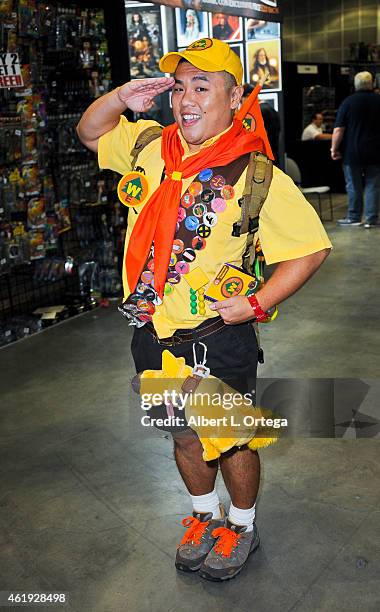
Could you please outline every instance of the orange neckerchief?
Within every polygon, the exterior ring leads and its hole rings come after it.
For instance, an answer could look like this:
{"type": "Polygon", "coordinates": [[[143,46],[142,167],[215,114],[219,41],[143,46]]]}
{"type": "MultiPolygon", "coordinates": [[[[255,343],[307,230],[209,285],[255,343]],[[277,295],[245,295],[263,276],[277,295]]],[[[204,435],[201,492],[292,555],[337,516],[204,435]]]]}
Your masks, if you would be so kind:
{"type": "Polygon", "coordinates": [[[182,161],[184,151],[178,135],[178,127],[176,123],[164,128],[162,136],[161,156],[165,164],[166,178],[153,193],[139,215],[129,240],[125,262],[129,290],[133,292],[140,278],[152,244],[154,241],[154,288],[161,299],[163,295],[177,221],[178,210],[182,191],[182,180],[198,174],[203,169],[226,165],[248,152],[257,151],[263,152],[273,159],[272,153],[265,130],[257,96],[262,87],[258,85],[236,115],[231,128],[218,139],[215,143],[182,161]],[[242,121],[246,116],[252,115],[254,131],[247,131],[242,121]]]}

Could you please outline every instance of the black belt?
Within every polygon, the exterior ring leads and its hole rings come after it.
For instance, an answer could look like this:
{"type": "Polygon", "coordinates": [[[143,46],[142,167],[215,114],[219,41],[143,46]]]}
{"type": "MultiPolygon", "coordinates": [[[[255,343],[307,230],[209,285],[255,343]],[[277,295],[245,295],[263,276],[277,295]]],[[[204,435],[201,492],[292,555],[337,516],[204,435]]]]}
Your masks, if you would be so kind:
{"type": "Polygon", "coordinates": [[[173,336],[165,338],[158,338],[157,334],[151,322],[147,322],[144,327],[155,339],[160,345],[167,346],[173,346],[188,342],[194,342],[222,330],[225,326],[224,320],[220,317],[215,317],[210,321],[206,320],[196,328],[184,330],[179,329],[174,332],[173,336]]]}

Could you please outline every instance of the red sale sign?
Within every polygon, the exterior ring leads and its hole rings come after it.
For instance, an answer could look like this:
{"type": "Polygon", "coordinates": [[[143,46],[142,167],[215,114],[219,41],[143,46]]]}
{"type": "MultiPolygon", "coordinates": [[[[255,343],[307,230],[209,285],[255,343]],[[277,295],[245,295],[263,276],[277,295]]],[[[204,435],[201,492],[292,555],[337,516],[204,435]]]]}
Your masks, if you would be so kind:
{"type": "Polygon", "coordinates": [[[23,87],[24,83],[22,78],[19,57],[17,53],[0,53],[0,88],[23,87]]]}

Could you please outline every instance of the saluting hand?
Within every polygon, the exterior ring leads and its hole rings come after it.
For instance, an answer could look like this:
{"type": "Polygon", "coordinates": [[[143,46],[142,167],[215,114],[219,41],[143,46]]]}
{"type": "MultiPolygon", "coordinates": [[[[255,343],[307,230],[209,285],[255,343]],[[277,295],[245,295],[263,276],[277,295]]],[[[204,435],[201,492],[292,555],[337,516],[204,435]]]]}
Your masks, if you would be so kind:
{"type": "Polygon", "coordinates": [[[154,98],[174,86],[175,80],[173,77],[157,77],[159,78],[136,79],[125,84],[118,89],[118,97],[129,109],[135,112],[146,112],[150,110],[154,104],[154,98]]]}
{"type": "Polygon", "coordinates": [[[234,296],[225,300],[216,302],[210,305],[210,310],[216,310],[223,319],[225,324],[238,324],[253,319],[254,315],[252,308],[246,296],[234,296]]]}

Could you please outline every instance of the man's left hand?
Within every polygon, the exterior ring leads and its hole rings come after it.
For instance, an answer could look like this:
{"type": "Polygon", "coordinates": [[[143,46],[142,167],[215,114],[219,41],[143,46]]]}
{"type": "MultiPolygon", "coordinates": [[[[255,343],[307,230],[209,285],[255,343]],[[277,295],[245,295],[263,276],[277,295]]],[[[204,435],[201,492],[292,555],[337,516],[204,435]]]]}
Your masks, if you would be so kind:
{"type": "Polygon", "coordinates": [[[253,310],[246,296],[235,296],[222,301],[217,301],[210,305],[210,309],[218,312],[226,324],[237,324],[245,322],[254,318],[253,310]]]}

